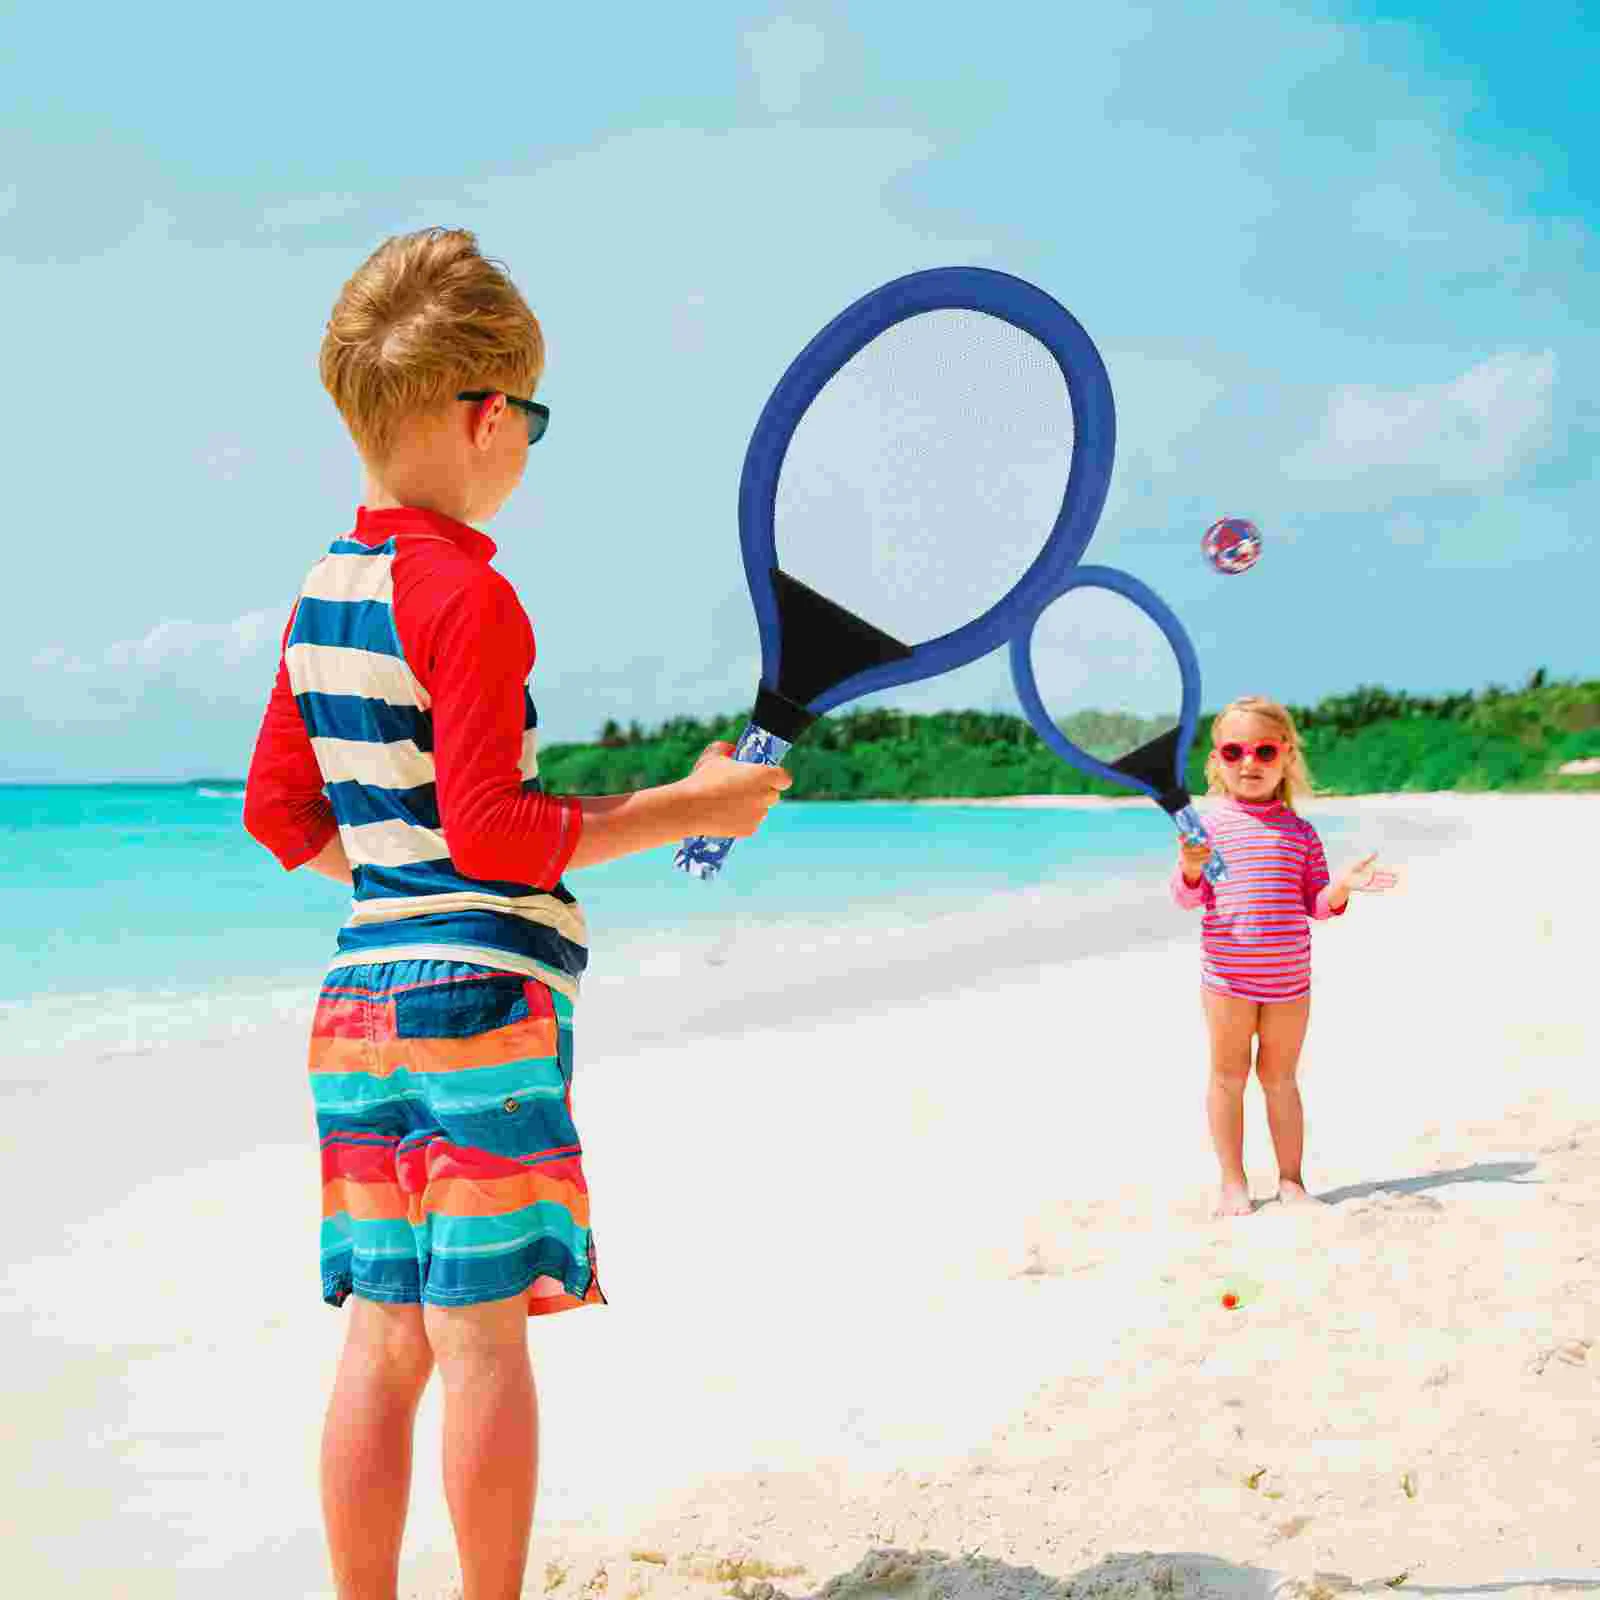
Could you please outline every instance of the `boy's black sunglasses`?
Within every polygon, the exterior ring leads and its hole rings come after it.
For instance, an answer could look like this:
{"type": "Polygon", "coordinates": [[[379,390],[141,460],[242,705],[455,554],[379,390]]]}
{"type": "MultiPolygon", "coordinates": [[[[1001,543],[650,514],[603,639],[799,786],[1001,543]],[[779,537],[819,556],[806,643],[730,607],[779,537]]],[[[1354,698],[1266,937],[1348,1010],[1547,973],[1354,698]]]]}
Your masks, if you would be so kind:
{"type": "Polygon", "coordinates": [[[523,411],[527,418],[529,446],[538,442],[544,435],[547,429],[550,415],[549,407],[541,403],[496,390],[474,390],[457,393],[457,401],[480,402],[501,393],[510,405],[523,411]]]}

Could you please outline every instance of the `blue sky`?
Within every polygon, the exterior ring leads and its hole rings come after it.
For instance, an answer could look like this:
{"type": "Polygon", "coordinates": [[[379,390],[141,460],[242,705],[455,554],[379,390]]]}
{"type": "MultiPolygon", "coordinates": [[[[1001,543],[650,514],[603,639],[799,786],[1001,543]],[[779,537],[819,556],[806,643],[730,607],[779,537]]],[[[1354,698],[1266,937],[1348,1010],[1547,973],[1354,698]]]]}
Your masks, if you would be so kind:
{"type": "MultiPolygon", "coordinates": [[[[541,655],[534,686],[547,739],[588,737],[604,722],[747,707],[758,657],[736,546],[735,491],[747,435],[773,382],[816,328],[867,288],[908,270],[963,261],[1037,281],[1079,316],[1105,355],[1119,409],[1117,474],[1090,557],[1135,571],[1174,607],[1197,642],[1211,703],[1249,691],[1303,702],[1368,681],[1427,691],[1599,671],[1595,369],[1600,368],[1600,181],[1582,155],[1600,142],[1592,84],[1600,49],[1573,5],[1147,4],[938,6],[621,7],[596,17],[515,7],[453,25],[438,8],[232,10],[176,6],[82,21],[39,3],[7,8],[11,52],[0,66],[0,215],[10,617],[0,647],[7,729],[0,779],[237,774],[247,761],[287,612],[308,564],[351,522],[360,480],[314,362],[339,284],[385,235],[432,223],[467,225],[511,268],[546,328],[552,428],[519,494],[489,528],[534,620],[541,655]],[[1253,573],[1223,580],[1199,562],[1199,534],[1220,514],[1253,516],[1268,543],[1253,573]]],[[[915,708],[1012,705],[1003,654],[888,699],[915,708]]],[[[1135,704],[1155,690],[1102,655],[1058,666],[1091,698],[1135,704]]]]}

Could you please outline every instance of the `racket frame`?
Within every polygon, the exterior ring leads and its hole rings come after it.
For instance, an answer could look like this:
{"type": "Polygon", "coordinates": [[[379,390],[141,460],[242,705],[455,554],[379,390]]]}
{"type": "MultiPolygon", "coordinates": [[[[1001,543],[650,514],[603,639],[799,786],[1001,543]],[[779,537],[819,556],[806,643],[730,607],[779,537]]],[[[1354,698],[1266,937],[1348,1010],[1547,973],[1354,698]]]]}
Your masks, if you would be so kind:
{"type": "MultiPolygon", "coordinates": [[[[1069,572],[1043,596],[1031,602],[1021,624],[1008,643],[1013,687],[1029,723],[1054,753],[1085,774],[1147,795],[1171,817],[1181,836],[1194,843],[1212,842],[1186,786],[1185,771],[1198,721],[1202,689],[1199,661],[1190,638],[1176,614],[1141,580],[1116,568],[1084,565],[1069,572]],[[1177,659],[1181,684],[1180,712],[1175,741],[1169,733],[1121,760],[1130,762],[1159,745],[1172,743],[1171,779],[1160,787],[1131,771],[1088,754],[1068,739],[1045,708],[1032,664],[1033,635],[1046,610],[1070,592],[1096,588],[1123,596],[1157,625],[1177,659]]],[[[1214,883],[1227,874],[1221,851],[1214,849],[1204,875],[1214,883]]]]}
{"type": "Polygon", "coordinates": [[[781,627],[774,573],[782,570],[777,551],[776,498],[784,460],[801,418],[832,377],[875,338],[912,317],[935,311],[964,310],[996,316],[1040,342],[1051,353],[1066,383],[1073,425],[1072,461],[1060,508],[1043,546],[1015,585],[972,622],[904,650],[905,656],[868,665],[798,703],[815,719],[849,700],[951,671],[993,651],[1011,635],[1021,612],[1079,559],[1091,539],[1108,492],[1115,449],[1115,414],[1109,378],[1097,348],[1077,320],[1048,293],[1014,276],[984,267],[945,267],[908,274],[866,294],[834,318],[801,351],[775,386],[754,428],[741,473],[738,501],[741,552],[761,638],[761,687],[780,696],[784,690],[781,627]]]}

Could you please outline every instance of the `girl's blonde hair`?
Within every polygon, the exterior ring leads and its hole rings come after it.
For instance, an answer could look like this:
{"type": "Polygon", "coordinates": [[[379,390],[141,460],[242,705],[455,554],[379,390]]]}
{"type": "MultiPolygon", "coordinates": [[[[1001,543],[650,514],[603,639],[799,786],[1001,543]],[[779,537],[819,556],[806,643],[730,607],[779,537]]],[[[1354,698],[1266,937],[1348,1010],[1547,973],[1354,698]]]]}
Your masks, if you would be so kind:
{"type": "Polygon", "coordinates": [[[1275,701],[1257,696],[1246,696],[1233,700],[1218,713],[1211,726],[1211,748],[1208,752],[1205,765],[1209,795],[1226,793],[1221,776],[1221,763],[1216,751],[1219,729],[1225,718],[1232,714],[1245,714],[1271,723],[1288,750],[1281,777],[1272,796],[1293,811],[1296,801],[1311,797],[1316,793],[1311,773],[1305,759],[1298,729],[1289,710],[1275,701]]]}
{"type": "Polygon", "coordinates": [[[387,239],[346,282],[330,316],[318,358],[321,379],[344,419],[359,452],[371,464],[382,465],[394,445],[399,426],[408,415],[432,411],[452,402],[461,389],[492,388],[528,397],[543,373],[544,345],[540,325],[503,267],[481,256],[475,234],[461,229],[432,228],[387,239]]]}

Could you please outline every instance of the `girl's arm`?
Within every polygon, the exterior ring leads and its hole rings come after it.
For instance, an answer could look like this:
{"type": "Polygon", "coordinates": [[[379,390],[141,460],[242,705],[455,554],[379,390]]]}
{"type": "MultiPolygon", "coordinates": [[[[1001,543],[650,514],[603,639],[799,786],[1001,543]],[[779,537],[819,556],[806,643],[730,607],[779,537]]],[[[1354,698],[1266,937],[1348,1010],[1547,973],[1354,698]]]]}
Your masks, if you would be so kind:
{"type": "Polygon", "coordinates": [[[1313,920],[1324,920],[1343,914],[1348,904],[1349,888],[1342,878],[1338,884],[1331,884],[1324,847],[1314,829],[1306,823],[1308,844],[1303,881],[1303,896],[1307,915],[1313,920]]]}
{"type": "Polygon", "coordinates": [[[1179,845],[1179,861],[1170,881],[1171,892],[1177,905],[1184,909],[1195,909],[1205,904],[1207,885],[1202,873],[1213,852],[1209,843],[1191,844],[1180,838],[1179,845]]]}

